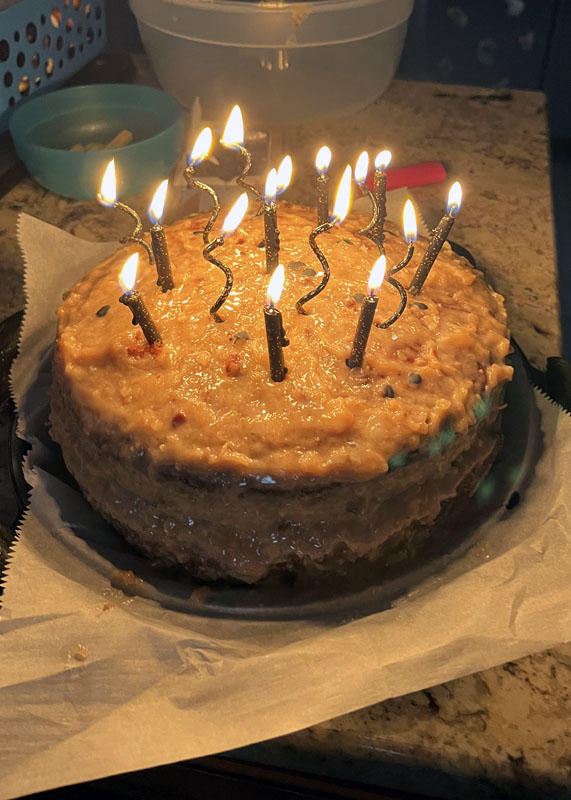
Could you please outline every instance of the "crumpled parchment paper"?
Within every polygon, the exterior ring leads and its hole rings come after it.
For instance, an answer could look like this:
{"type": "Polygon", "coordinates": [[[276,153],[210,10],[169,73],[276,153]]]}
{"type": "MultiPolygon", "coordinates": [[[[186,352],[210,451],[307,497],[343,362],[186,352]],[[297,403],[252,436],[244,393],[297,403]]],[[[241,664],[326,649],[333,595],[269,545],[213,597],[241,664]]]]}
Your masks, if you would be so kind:
{"type": "Polygon", "coordinates": [[[118,245],[86,243],[27,215],[20,216],[19,235],[26,262],[27,309],[19,355],[12,374],[13,393],[20,413],[20,433],[33,444],[25,470],[33,487],[31,503],[9,561],[0,620],[0,798],[11,798],[59,786],[226,750],[287,733],[379,701],[457,678],[571,639],[571,489],[567,477],[571,464],[571,420],[536,391],[545,445],[521,502],[485,533],[485,538],[456,564],[427,581],[387,610],[343,621],[328,619],[267,620],[206,617],[200,610],[174,611],[154,599],[118,589],[97,563],[109,557],[127,569],[134,558],[80,495],[52,473],[53,451],[46,426],[50,351],[56,328],[54,313],[63,292],[118,245]]]}

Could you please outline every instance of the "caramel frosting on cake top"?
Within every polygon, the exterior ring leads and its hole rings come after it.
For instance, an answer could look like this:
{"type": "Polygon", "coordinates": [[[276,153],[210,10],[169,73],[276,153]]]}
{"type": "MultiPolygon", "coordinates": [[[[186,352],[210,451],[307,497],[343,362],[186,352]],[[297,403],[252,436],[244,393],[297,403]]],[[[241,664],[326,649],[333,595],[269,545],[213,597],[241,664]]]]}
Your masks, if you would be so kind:
{"type": "MultiPolygon", "coordinates": [[[[56,358],[87,433],[156,464],[177,465],[202,473],[252,477],[263,482],[362,480],[389,470],[389,459],[426,447],[443,429],[463,433],[477,420],[495,388],[511,378],[512,368],[504,363],[509,344],[503,300],[468,263],[445,246],[418,297],[411,296],[403,316],[389,329],[372,328],[362,369],[351,370],[346,366],[369,274],[378,252],[372,243],[355,232],[369,221],[357,214],[318,239],[331,267],[331,278],[323,293],[306,305],[307,316],[295,311],[295,302],[321,281],[320,265],[309,246],[308,237],[315,224],[315,210],[280,202],[277,212],[286,277],[280,307],[290,345],[285,350],[287,378],[279,384],[270,379],[263,313],[267,285],[261,217],[249,217],[215,254],[234,271],[234,288],[220,312],[223,322],[217,325],[208,312],[224,286],[224,273],[202,258],[202,231],[207,215],[181,221],[166,229],[175,287],[164,295],[156,284],[156,272],[141,252],[137,286],[163,337],[163,347],[149,347],[119,297],[118,274],[134,247],[121,248],[70,291],[59,311],[59,338],[56,358]],[[108,313],[96,313],[108,304],[108,313]]],[[[387,271],[403,257],[406,247],[396,225],[386,224],[387,271]]],[[[385,281],[380,293],[376,320],[382,322],[398,308],[399,294],[385,281]]],[[[428,244],[420,238],[411,263],[396,276],[407,288],[428,244]]]]}

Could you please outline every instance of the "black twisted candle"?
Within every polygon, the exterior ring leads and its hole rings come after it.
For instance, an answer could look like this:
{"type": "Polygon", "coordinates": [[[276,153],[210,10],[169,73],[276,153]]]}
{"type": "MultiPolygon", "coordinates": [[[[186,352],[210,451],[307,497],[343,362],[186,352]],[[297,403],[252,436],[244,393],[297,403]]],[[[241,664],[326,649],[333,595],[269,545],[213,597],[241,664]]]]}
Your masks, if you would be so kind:
{"type": "Polygon", "coordinates": [[[384,279],[386,267],[386,257],[382,254],[377,260],[371,271],[367,287],[367,293],[364,297],[350,355],[346,362],[347,366],[352,369],[361,367],[378,303],[378,296],[384,279]]]}
{"type": "Polygon", "coordinates": [[[415,243],[417,239],[417,228],[416,217],[412,201],[408,198],[403,208],[403,225],[404,239],[408,246],[407,251],[403,259],[391,268],[389,272],[391,276],[397,273],[407,266],[411,259],[415,248],[415,243]]]}
{"type": "Polygon", "coordinates": [[[378,219],[371,232],[372,238],[378,245],[382,253],[384,253],[384,225],[387,213],[386,206],[386,187],[387,177],[386,170],[392,157],[391,152],[387,150],[379,152],[375,160],[375,168],[373,193],[379,210],[378,219]]]}
{"type": "Polygon", "coordinates": [[[280,236],[277,224],[277,208],[275,202],[269,203],[265,202],[263,206],[264,218],[266,270],[269,275],[278,267],[280,244],[280,236]]]}
{"type": "Polygon", "coordinates": [[[161,224],[164,210],[168,185],[168,178],[159,185],[149,208],[149,217],[152,224],[151,231],[151,243],[155,261],[157,273],[157,285],[162,288],[163,293],[174,288],[174,283],[171,268],[165,232],[161,224]]]}
{"type": "Polygon", "coordinates": [[[124,294],[119,297],[119,302],[127,306],[130,310],[132,314],[132,324],[140,326],[145,337],[149,345],[157,344],[162,346],[162,338],[148,310],[145,305],[139,292],[136,290],[124,294]]]}
{"type": "Polygon", "coordinates": [[[364,150],[360,155],[356,164],[354,173],[355,181],[362,191],[370,200],[372,208],[372,214],[371,219],[367,226],[357,232],[360,235],[368,238],[377,244],[377,241],[374,232],[378,224],[380,211],[377,199],[373,192],[367,187],[365,183],[368,171],[368,154],[364,150]]]}
{"type": "Polygon", "coordinates": [[[323,277],[319,285],[299,299],[296,304],[296,310],[302,314],[307,314],[303,306],[309,301],[321,293],[326,286],[330,278],[330,270],[328,262],[324,254],[318,246],[316,240],[319,235],[328,231],[335,225],[341,224],[348,212],[351,199],[351,181],[352,173],[351,166],[347,165],[342,176],[337,193],[333,211],[330,220],[316,227],[309,236],[309,244],[320,263],[323,269],[323,277]]]}
{"type": "Polygon", "coordinates": [[[356,331],[350,355],[346,362],[347,366],[351,369],[361,367],[363,360],[366,347],[369,337],[375,313],[378,303],[378,296],[373,296],[369,295],[364,297],[362,306],[356,331]]]}
{"type": "Polygon", "coordinates": [[[447,206],[447,212],[442,218],[436,229],[434,229],[430,240],[429,245],[409,287],[409,292],[415,296],[419,294],[439,253],[448,237],[455,220],[455,216],[460,210],[462,199],[462,193],[460,184],[456,181],[451,187],[449,192],[447,206]]]}
{"type": "Polygon", "coordinates": [[[209,311],[214,320],[218,323],[224,322],[218,312],[228,297],[233,285],[233,272],[228,266],[211,254],[214,250],[223,245],[227,236],[233,233],[240,224],[247,210],[248,204],[248,199],[246,193],[242,193],[234,204],[224,221],[221,232],[218,238],[209,243],[203,250],[203,257],[210,263],[216,266],[225,274],[226,278],[224,289],[209,311]]]}
{"type": "Polygon", "coordinates": [[[196,140],[188,160],[188,164],[184,172],[184,176],[189,189],[193,187],[205,192],[211,197],[213,204],[213,210],[209,219],[202,233],[204,246],[209,243],[209,235],[216,221],[220,211],[220,204],[217,194],[213,188],[195,178],[195,170],[198,165],[208,158],[212,145],[213,138],[212,131],[208,126],[201,131],[196,140]]]}
{"type": "Polygon", "coordinates": [[[249,174],[252,164],[252,158],[251,154],[244,146],[244,128],[242,114],[239,106],[235,105],[230,114],[220,141],[223,146],[227,148],[237,150],[241,155],[244,160],[243,169],[236,179],[236,182],[254,196],[258,204],[258,214],[262,213],[263,203],[263,199],[261,193],[252,185],[246,182],[245,179],[249,174]]]}
{"type": "Polygon", "coordinates": [[[307,311],[303,307],[306,303],[321,293],[329,281],[330,277],[330,270],[328,262],[324,254],[315,241],[319,235],[329,230],[334,226],[334,222],[328,221],[316,227],[309,236],[309,244],[316,256],[320,262],[323,269],[323,277],[318,286],[307,293],[296,302],[296,310],[300,313],[306,315],[307,311]]]}
{"type": "Polygon", "coordinates": [[[286,337],[281,313],[276,307],[282,292],[284,277],[284,266],[280,263],[270,279],[266,296],[266,302],[263,308],[271,378],[275,382],[282,382],[287,372],[284,362],[283,348],[289,346],[289,341],[286,337]]]}
{"type": "Polygon", "coordinates": [[[329,179],[328,170],[331,160],[331,150],[326,145],[320,148],[317,154],[315,163],[317,171],[316,187],[317,189],[317,225],[321,225],[329,220],[329,179]]]}
{"type": "Polygon", "coordinates": [[[162,288],[163,293],[174,288],[174,283],[170,265],[170,260],[165,232],[162,225],[156,224],[151,227],[151,241],[157,272],[157,285],[162,288]]]}
{"type": "Polygon", "coordinates": [[[223,245],[225,240],[225,235],[223,234],[208,244],[203,251],[203,257],[208,261],[219,268],[225,274],[226,278],[225,286],[221,294],[209,310],[210,314],[217,323],[224,322],[218,312],[226,300],[233,286],[233,273],[231,269],[220,260],[212,255],[213,250],[223,245]]]}
{"type": "Polygon", "coordinates": [[[102,180],[100,192],[97,195],[98,202],[109,208],[117,208],[131,216],[135,223],[135,227],[131,235],[122,237],[118,240],[122,244],[134,243],[141,246],[145,249],[150,263],[154,263],[153,253],[151,247],[146,240],[142,237],[143,229],[141,219],[135,210],[121,202],[117,201],[116,183],[116,179],[114,159],[112,159],[107,166],[102,180]]]}
{"type": "Polygon", "coordinates": [[[139,325],[149,345],[157,344],[162,345],[162,339],[156,326],[138,291],[135,288],[139,255],[135,253],[127,259],[119,277],[119,283],[123,293],[118,300],[130,309],[133,317],[132,322],[133,325],[139,325]]]}

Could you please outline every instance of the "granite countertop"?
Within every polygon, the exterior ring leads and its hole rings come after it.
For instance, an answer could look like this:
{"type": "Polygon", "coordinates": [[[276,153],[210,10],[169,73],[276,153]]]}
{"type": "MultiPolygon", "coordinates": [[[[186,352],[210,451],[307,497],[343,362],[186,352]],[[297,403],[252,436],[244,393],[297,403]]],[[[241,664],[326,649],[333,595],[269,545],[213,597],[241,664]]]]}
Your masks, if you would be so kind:
{"type": "MultiPolygon", "coordinates": [[[[541,367],[545,358],[560,351],[559,311],[552,225],[545,96],[534,92],[484,90],[397,81],[378,102],[352,117],[325,124],[293,127],[271,133],[276,158],[289,151],[294,157],[298,176],[287,197],[294,202],[311,202],[312,162],[318,145],[326,142],[332,147],[338,171],[365,147],[372,153],[384,146],[392,149],[395,165],[440,159],[447,167],[450,179],[462,180],[465,204],[454,230],[454,239],[469,248],[499,292],[505,295],[513,333],[532,362],[541,367]]],[[[238,751],[239,757],[446,797],[547,797],[570,797],[571,773],[571,644],[400,698],[391,699],[300,732],[238,751]]],[[[16,239],[17,214],[23,210],[86,239],[112,239],[128,231],[128,222],[91,202],[67,200],[45,191],[29,178],[24,178],[0,199],[0,279],[4,288],[0,304],[0,319],[23,307],[22,266],[16,239]]],[[[429,225],[437,223],[445,204],[447,187],[440,185],[413,189],[415,198],[429,225]]]]}

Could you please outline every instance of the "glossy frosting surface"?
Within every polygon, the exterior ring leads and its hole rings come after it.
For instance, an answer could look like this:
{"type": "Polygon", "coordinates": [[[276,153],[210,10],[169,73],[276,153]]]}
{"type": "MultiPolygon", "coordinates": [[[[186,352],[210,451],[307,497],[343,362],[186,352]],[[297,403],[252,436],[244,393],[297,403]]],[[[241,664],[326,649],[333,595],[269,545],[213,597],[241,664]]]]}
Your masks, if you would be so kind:
{"type": "MultiPolygon", "coordinates": [[[[373,245],[355,233],[368,221],[357,214],[318,240],[331,265],[331,280],[320,296],[307,304],[308,316],[297,314],[294,303],[321,280],[320,266],[307,242],[314,223],[314,211],[280,202],[278,213],[282,260],[287,270],[280,307],[290,345],[284,352],[288,375],[281,384],[270,380],[262,309],[268,282],[263,249],[263,219],[250,217],[215,254],[234,270],[234,289],[220,313],[224,321],[217,325],[207,312],[225,285],[223,273],[202,258],[202,216],[166,228],[176,288],[164,295],[156,285],[156,272],[141,256],[137,286],[163,337],[163,348],[150,350],[119,297],[118,275],[132,247],[121,249],[72,289],[60,309],[58,355],[69,390],[81,412],[86,432],[111,432],[118,451],[135,449],[157,464],[177,464],[201,472],[266,477],[268,481],[361,480],[387,471],[390,457],[419,449],[444,428],[464,433],[474,422],[491,390],[511,377],[511,368],[503,363],[509,349],[503,299],[489,288],[480,274],[445,246],[419,297],[411,297],[404,315],[388,330],[372,329],[362,369],[349,370],[346,365],[369,273],[378,253],[373,245]],[[110,309],[100,317],[96,312],[108,304],[110,309]]],[[[406,248],[396,226],[388,224],[386,247],[388,267],[402,259],[406,248]]],[[[398,306],[398,293],[386,283],[381,290],[376,320],[384,321],[398,306]]],[[[397,277],[407,287],[428,243],[420,240],[411,263],[397,277]]]]}

